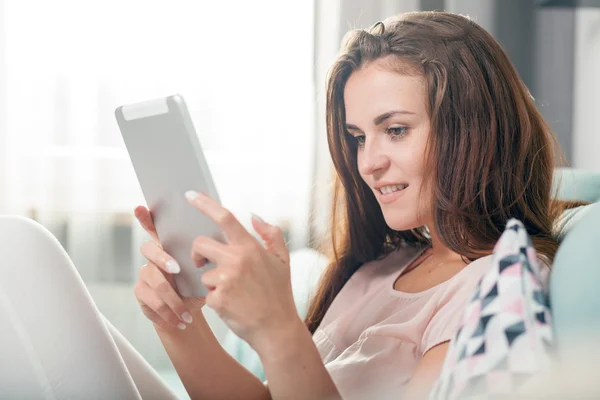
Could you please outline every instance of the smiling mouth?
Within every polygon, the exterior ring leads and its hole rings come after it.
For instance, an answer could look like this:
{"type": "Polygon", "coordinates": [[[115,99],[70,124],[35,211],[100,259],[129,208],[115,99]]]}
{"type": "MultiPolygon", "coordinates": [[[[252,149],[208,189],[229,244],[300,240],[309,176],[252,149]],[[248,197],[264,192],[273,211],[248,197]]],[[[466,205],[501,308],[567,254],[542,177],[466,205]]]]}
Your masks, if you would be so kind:
{"type": "Polygon", "coordinates": [[[377,189],[381,195],[386,195],[401,191],[407,188],[409,186],[406,184],[401,184],[399,185],[393,185],[385,186],[379,189],[377,189]]]}

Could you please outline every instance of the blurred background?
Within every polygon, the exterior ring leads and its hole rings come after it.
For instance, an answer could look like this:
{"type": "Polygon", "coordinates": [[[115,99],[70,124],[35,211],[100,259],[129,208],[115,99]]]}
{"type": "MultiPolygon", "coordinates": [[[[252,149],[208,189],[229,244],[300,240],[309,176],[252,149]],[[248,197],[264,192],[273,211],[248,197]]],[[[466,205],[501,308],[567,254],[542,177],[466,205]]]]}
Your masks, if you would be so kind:
{"type": "MultiPolygon", "coordinates": [[[[469,15],[501,41],[555,132],[570,165],[600,172],[600,130],[595,119],[600,103],[600,1],[486,0],[171,0],[167,1],[115,0],[0,0],[0,214],[20,214],[37,220],[55,234],[70,255],[99,308],[161,374],[178,385],[172,366],[149,322],[140,314],[132,289],[143,261],[138,247],[147,238],[131,214],[136,205],[145,203],[114,118],[115,107],[180,92],[186,99],[222,201],[249,228],[251,211],[283,228],[291,250],[313,246],[326,229],[332,172],[324,128],[324,89],[327,69],[335,58],[343,34],[350,29],[368,26],[396,13],[420,10],[445,10],[469,15]]],[[[223,337],[225,326],[207,309],[207,315],[219,338],[223,337]]]]}

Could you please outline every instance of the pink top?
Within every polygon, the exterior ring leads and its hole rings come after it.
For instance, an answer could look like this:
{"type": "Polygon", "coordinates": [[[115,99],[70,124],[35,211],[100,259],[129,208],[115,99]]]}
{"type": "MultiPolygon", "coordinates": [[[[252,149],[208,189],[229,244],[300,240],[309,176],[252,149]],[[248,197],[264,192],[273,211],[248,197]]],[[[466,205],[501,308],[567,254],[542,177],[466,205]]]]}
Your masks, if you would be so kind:
{"type": "Polygon", "coordinates": [[[411,293],[396,291],[393,286],[400,273],[428,248],[404,247],[390,254],[382,260],[377,260],[366,263],[353,275],[334,300],[313,338],[324,362],[343,399],[400,399],[403,391],[424,353],[434,346],[452,339],[457,330],[463,312],[480,278],[491,266],[491,256],[481,258],[469,264],[450,279],[423,292],[411,293]]]}

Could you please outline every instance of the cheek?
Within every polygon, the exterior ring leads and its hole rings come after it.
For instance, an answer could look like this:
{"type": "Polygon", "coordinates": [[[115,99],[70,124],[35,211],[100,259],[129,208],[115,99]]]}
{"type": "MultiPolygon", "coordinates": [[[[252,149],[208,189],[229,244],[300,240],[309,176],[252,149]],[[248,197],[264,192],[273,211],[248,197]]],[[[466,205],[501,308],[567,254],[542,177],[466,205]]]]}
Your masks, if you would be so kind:
{"type": "Polygon", "coordinates": [[[418,204],[419,218],[420,220],[428,221],[431,219],[431,214],[432,196],[430,191],[425,188],[426,187],[421,186],[421,196],[417,195],[418,199],[417,198],[418,204]]]}
{"type": "Polygon", "coordinates": [[[357,152],[356,157],[356,168],[360,176],[364,179],[362,172],[360,167],[362,162],[362,158],[360,152],[357,152]]]}
{"type": "MultiPolygon", "coordinates": [[[[421,180],[425,173],[425,150],[421,138],[413,138],[409,141],[394,144],[395,149],[389,153],[389,157],[399,176],[411,181],[421,180]]],[[[414,136],[418,136],[416,132],[414,136]]]]}
{"type": "Polygon", "coordinates": [[[430,192],[423,187],[421,179],[416,178],[411,181],[411,190],[406,197],[402,199],[398,199],[398,202],[382,206],[382,211],[387,224],[391,228],[395,230],[407,230],[420,227],[429,224],[431,219],[431,201],[432,197],[430,192]]]}
{"type": "Polygon", "coordinates": [[[409,154],[410,155],[403,160],[403,166],[406,171],[409,172],[409,177],[420,182],[422,181],[425,174],[425,165],[424,152],[417,149],[409,154]]]}

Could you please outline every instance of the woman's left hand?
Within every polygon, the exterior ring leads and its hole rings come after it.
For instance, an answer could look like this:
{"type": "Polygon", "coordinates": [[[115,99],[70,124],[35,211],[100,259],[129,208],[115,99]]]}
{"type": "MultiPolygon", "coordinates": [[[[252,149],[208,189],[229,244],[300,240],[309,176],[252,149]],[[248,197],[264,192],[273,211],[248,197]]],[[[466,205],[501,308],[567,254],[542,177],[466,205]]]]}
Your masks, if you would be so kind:
{"type": "Polygon", "coordinates": [[[202,282],[209,290],[205,303],[216,311],[234,333],[249,343],[258,353],[280,334],[302,325],[296,309],[292,293],[290,273],[290,257],[281,229],[256,218],[252,218],[253,227],[265,242],[266,248],[242,226],[232,213],[207,196],[193,192],[187,192],[186,196],[192,205],[215,222],[221,228],[227,239],[227,243],[222,243],[204,236],[197,237],[192,246],[192,257],[199,267],[203,266],[207,259],[215,264],[217,268],[205,272],[202,277],[202,282]]]}

